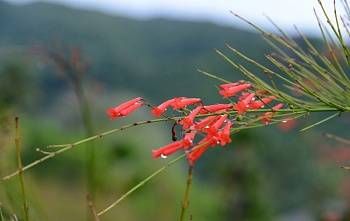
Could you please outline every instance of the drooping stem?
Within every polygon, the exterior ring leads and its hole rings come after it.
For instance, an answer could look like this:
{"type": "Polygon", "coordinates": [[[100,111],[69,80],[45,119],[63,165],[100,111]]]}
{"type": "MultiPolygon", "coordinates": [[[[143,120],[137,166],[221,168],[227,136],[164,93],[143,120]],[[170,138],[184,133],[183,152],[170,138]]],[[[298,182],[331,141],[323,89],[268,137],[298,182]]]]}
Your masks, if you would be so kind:
{"type": "Polygon", "coordinates": [[[188,169],[188,174],[187,178],[186,187],[182,204],[180,217],[180,221],[184,221],[186,211],[189,205],[189,195],[192,184],[192,178],[193,170],[193,166],[190,165],[188,169]]]}
{"type": "Polygon", "coordinates": [[[19,179],[22,197],[23,203],[23,213],[24,219],[25,221],[29,221],[29,208],[26,196],[24,181],[23,173],[23,169],[21,157],[21,150],[20,139],[19,122],[19,118],[17,117],[15,117],[15,141],[16,151],[17,163],[19,174],[19,179]]]}

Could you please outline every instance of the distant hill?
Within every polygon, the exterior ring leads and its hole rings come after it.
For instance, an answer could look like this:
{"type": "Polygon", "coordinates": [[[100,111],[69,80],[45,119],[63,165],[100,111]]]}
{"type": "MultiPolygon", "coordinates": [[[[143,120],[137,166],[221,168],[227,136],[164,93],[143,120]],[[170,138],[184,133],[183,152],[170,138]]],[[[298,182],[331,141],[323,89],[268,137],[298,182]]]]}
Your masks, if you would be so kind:
{"type": "MultiPolygon", "coordinates": [[[[196,67],[222,74],[229,79],[241,79],[233,74],[232,69],[214,52],[214,48],[223,48],[226,42],[244,51],[255,58],[263,58],[264,54],[268,52],[267,44],[263,42],[258,34],[235,28],[223,27],[208,23],[173,21],[162,19],[143,21],[114,16],[109,16],[98,12],[77,10],[58,5],[43,3],[37,3],[21,6],[15,6],[0,1],[0,48],[7,48],[11,46],[29,48],[34,45],[49,46],[57,44],[81,48],[91,65],[90,76],[104,83],[108,88],[119,89],[126,88],[142,94],[157,101],[176,95],[189,95],[200,96],[210,89],[214,91],[213,82],[196,73],[196,67]]],[[[43,85],[51,90],[59,88],[50,86],[50,75],[44,75],[43,85]]]]}

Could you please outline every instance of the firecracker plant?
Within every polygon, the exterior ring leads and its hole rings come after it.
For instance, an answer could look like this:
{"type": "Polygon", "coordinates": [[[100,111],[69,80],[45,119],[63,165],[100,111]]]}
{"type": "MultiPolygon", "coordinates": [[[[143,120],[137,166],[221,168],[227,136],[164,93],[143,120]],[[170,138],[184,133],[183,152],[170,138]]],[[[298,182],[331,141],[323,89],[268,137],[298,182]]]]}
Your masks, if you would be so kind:
{"type": "Polygon", "coordinates": [[[148,108],[152,119],[133,123],[69,144],[55,145],[49,145],[45,150],[37,149],[45,155],[40,159],[22,167],[17,171],[2,178],[3,182],[41,163],[81,144],[102,138],[108,135],[137,126],[160,122],[170,122],[173,126],[174,138],[172,142],[160,147],[154,147],[150,154],[155,158],[167,158],[181,151],[181,154],[170,161],[164,166],[147,177],[124,194],[114,202],[96,213],[96,217],[103,215],[153,178],[181,159],[186,158],[189,166],[187,184],[179,220],[184,220],[186,210],[188,206],[193,167],[203,154],[210,154],[210,148],[224,147],[234,139],[234,134],[242,130],[273,125],[295,120],[309,115],[315,112],[321,112],[328,113],[328,116],[318,122],[314,122],[300,131],[304,131],[350,111],[350,80],[348,74],[350,63],[350,49],[347,44],[350,34],[348,23],[350,16],[350,8],[347,1],[343,0],[342,5],[345,12],[344,16],[338,16],[336,4],[334,0],[333,15],[335,22],[331,22],[330,15],[319,0],[320,8],[327,25],[323,23],[319,16],[315,13],[324,43],[324,49],[317,48],[297,29],[303,42],[303,47],[292,38],[278,28],[279,33],[269,33],[242,17],[234,13],[231,13],[257,30],[276,52],[265,57],[272,65],[266,66],[257,62],[231,46],[226,46],[233,54],[225,54],[217,49],[217,53],[237,70],[243,74],[245,80],[225,80],[216,75],[200,70],[199,72],[216,80],[222,100],[212,104],[205,104],[200,97],[177,97],[171,98],[158,105],[151,104],[146,98],[139,97],[131,99],[107,110],[107,116],[114,120],[126,117],[141,108],[148,108]],[[237,58],[243,60],[255,68],[251,70],[238,62],[237,58]],[[174,127],[181,128],[181,132],[175,132],[174,127]]]}

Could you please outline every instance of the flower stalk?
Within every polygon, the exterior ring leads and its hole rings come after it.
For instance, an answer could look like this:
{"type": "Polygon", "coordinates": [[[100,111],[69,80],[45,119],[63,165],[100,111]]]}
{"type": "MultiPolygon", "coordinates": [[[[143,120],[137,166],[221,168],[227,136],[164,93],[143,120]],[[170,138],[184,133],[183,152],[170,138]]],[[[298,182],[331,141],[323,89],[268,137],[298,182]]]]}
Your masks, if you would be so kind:
{"type": "Polygon", "coordinates": [[[147,177],[133,187],[128,191],[125,193],[115,201],[112,203],[107,207],[99,212],[98,213],[97,215],[100,216],[104,214],[110,210],[121,202],[125,199],[131,194],[146,184],[152,179],[163,172],[169,167],[185,157],[185,154],[183,154],[170,161],[165,165],[157,170],[147,177]]]}
{"type": "Polygon", "coordinates": [[[182,204],[180,216],[180,221],[184,221],[185,219],[185,215],[186,211],[189,206],[190,199],[189,201],[190,190],[192,185],[193,170],[193,166],[190,165],[188,169],[187,181],[186,182],[186,187],[182,204]]]}
{"type": "Polygon", "coordinates": [[[29,221],[29,208],[27,199],[26,194],[24,181],[23,170],[21,155],[20,133],[19,122],[19,118],[17,117],[15,117],[15,139],[16,153],[18,170],[20,187],[22,196],[23,204],[23,216],[25,221],[29,221]]]}

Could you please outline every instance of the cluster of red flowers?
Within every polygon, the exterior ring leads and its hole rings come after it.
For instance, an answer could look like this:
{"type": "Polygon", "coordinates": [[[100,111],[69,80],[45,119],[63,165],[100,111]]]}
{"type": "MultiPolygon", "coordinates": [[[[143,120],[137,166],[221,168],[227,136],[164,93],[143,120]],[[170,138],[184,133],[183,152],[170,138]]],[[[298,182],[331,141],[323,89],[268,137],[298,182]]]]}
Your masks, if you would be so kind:
{"type": "MultiPolygon", "coordinates": [[[[220,89],[219,93],[225,98],[233,97],[239,95],[236,103],[204,105],[200,98],[196,98],[178,97],[168,100],[157,106],[152,108],[151,113],[157,117],[162,116],[170,107],[174,110],[186,110],[190,109],[190,112],[176,123],[182,126],[184,137],[180,140],[178,140],[152,151],[154,158],[162,157],[164,158],[180,150],[186,151],[189,164],[193,165],[208,148],[219,145],[224,146],[231,142],[230,134],[233,123],[227,112],[230,111],[236,111],[238,115],[243,115],[249,110],[256,110],[261,108],[275,100],[274,96],[259,97],[259,100],[256,95],[252,90],[252,84],[239,81],[241,82],[224,84],[220,85],[220,89]],[[199,135],[203,138],[197,142],[194,139],[199,135]]],[[[145,104],[144,100],[139,97],[123,103],[116,107],[107,110],[107,114],[113,119],[126,116],[145,104]]],[[[271,108],[271,111],[264,113],[260,118],[264,124],[268,124],[276,111],[282,108],[283,104],[279,103],[271,108]]]]}

